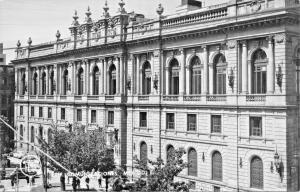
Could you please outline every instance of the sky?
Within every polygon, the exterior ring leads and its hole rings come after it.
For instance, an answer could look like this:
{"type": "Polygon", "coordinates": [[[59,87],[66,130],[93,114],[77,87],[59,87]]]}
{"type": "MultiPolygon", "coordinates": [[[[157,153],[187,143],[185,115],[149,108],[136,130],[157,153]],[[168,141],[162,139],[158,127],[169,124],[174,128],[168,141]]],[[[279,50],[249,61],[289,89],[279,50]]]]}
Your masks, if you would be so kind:
{"type": "MultiPolygon", "coordinates": [[[[70,36],[69,27],[71,26],[73,13],[77,9],[80,23],[84,20],[86,10],[89,5],[92,13],[91,17],[94,21],[100,19],[103,12],[103,7],[105,3],[105,0],[0,0],[0,43],[4,43],[4,48],[16,47],[17,40],[20,40],[22,46],[26,46],[28,38],[31,37],[34,45],[35,44],[52,41],[56,40],[55,35],[57,30],[59,30],[61,34],[61,38],[66,38],[70,36]]],[[[156,9],[159,3],[161,3],[165,10],[164,15],[175,13],[175,9],[180,5],[181,0],[124,0],[125,4],[125,8],[127,12],[133,11],[144,14],[148,18],[157,18],[156,9]]],[[[111,16],[117,14],[119,0],[108,0],[109,11],[111,16]]],[[[7,54],[7,62],[14,58],[14,50],[4,50],[4,53],[7,54]]],[[[217,0],[218,3],[222,3],[223,0],[217,0]]],[[[208,1],[208,4],[212,1],[208,1]]]]}

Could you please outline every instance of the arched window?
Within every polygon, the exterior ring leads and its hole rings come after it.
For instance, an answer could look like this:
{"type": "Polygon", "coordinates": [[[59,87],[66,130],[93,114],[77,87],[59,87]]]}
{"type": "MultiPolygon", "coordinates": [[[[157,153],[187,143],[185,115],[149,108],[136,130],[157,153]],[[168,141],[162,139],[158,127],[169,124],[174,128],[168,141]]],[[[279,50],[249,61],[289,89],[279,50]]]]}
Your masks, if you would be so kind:
{"type": "Polygon", "coordinates": [[[193,94],[201,94],[201,75],[200,60],[197,56],[193,58],[191,62],[190,74],[190,88],[191,86],[190,93],[193,94]]]}
{"type": "Polygon", "coordinates": [[[142,93],[145,95],[147,95],[151,93],[151,66],[149,62],[147,61],[146,61],[143,66],[142,73],[142,93]]]}
{"type": "Polygon", "coordinates": [[[48,130],[48,143],[52,138],[52,133],[53,135],[52,130],[50,127],[48,130]]]}
{"type": "Polygon", "coordinates": [[[257,156],[253,158],[252,158],[250,166],[250,187],[253,188],[263,189],[263,179],[264,181],[263,172],[263,164],[262,160],[258,157],[257,156]]]}
{"type": "Polygon", "coordinates": [[[33,125],[31,128],[31,143],[34,143],[35,137],[35,131],[33,125]]]}
{"type": "Polygon", "coordinates": [[[62,95],[66,95],[67,94],[68,86],[68,70],[66,70],[63,72],[62,87],[62,95]]]}
{"type": "Polygon", "coordinates": [[[21,86],[22,86],[21,90],[21,94],[24,95],[25,95],[26,89],[27,89],[26,86],[26,76],[27,75],[23,74],[21,80],[21,86]]]}
{"type": "Polygon", "coordinates": [[[54,74],[54,71],[51,71],[50,76],[50,95],[53,95],[55,90],[54,74]]]}
{"type": "MultiPolygon", "coordinates": [[[[24,132],[23,125],[20,125],[20,131],[19,129],[20,135],[20,141],[22,141],[23,141],[24,132]]],[[[23,143],[21,142],[20,145],[22,148],[23,144],[23,143]]]]}
{"type": "Polygon", "coordinates": [[[43,71],[41,79],[42,91],[42,95],[46,95],[46,73],[44,72],[43,71]]]}
{"type": "Polygon", "coordinates": [[[261,49],[259,49],[253,54],[252,61],[252,93],[255,94],[262,94],[266,93],[266,86],[267,76],[266,78],[267,65],[268,61],[266,53],[261,49]]]}
{"type": "Polygon", "coordinates": [[[226,94],[226,67],[227,65],[225,56],[223,54],[219,54],[215,57],[214,62],[213,69],[214,73],[213,77],[214,87],[214,94],[226,94]]]}
{"type": "Polygon", "coordinates": [[[212,158],[212,178],[213,180],[222,181],[222,158],[221,154],[217,151],[213,153],[212,158]]]}
{"type": "Polygon", "coordinates": [[[99,68],[96,66],[93,71],[93,95],[99,95],[99,81],[100,75],[99,68]]]}
{"type": "Polygon", "coordinates": [[[33,76],[33,95],[37,95],[38,93],[38,76],[36,72],[35,72],[33,76]]]}
{"type": "Polygon", "coordinates": [[[115,95],[116,93],[116,69],[115,65],[111,65],[111,66],[109,70],[109,94],[111,95],[115,95]]]}
{"type": "Polygon", "coordinates": [[[84,75],[83,70],[81,67],[78,71],[78,83],[77,81],[78,85],[78,95],[82,95],[83,94],[84,82],[84,75]]]}
{"type": "Polygon", "coordinates": [[[143,165],[147,165],[148,158],[147,155],[147,144],[144,142],[142,142],[140,146],[140,160],[143,165]]]}
{"type": "Polygon", "coordinates": [[[173,59],[170,63],[169,78],[170,94],[173,95],[178,95],[179,93],[179,64],[177,60],[175,59],[173,59]]]}
{"type": "Polygon", "coordinates": [[[173,154],[175,149],[174,148],[172,145],[169,145],[167,148],[167,161],[171,159],[169,158],[171,158],[173,154]]]}
{"type": "Polygon", "coordinates": [[[188,170],[188,175],[193,176],[197,176],[197,154],[196,150],[192,148],[192,150],[191,148],[188,152],[188,161],[189,165],[188,170]]]}
{"type": "Polygon", "coordinates": [[[39,139],[43,139],[43,127],[41,125],[39,128],[39,139]]]}

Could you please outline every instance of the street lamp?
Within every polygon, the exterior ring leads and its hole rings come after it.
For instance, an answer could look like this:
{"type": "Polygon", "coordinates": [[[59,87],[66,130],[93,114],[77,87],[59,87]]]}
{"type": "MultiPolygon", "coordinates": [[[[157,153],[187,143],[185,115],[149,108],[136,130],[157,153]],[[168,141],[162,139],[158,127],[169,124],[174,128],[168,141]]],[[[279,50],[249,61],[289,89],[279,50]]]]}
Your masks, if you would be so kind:
{"type": "Polygon", "coordinates": [[[282,181],[282,176],[283,166],[282,159],[281,161],[279,160],[280,156],[278,155],[277,148],[276,151],[274,155],[274,163],[276,170],[277,174],[278,172],[281,179],[282,181]]]}

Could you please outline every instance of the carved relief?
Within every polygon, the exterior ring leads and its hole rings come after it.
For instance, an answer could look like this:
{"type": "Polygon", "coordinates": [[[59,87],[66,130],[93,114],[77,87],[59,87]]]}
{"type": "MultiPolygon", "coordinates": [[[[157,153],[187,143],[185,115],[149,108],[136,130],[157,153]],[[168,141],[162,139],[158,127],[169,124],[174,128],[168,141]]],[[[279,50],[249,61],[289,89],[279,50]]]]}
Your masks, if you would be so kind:
{"type": "Polygon", "coordinates": [[[236,47],[237,41],[235,40],[231,40],[227,42],[227,47],[230,49],[232,49],[236,47]]]}
{"type": "Polygon", "coordinates": [[[290,37],[286,34],[285,33],[281,33],[279,34],[275,34],[274,39],[276,43],[283,43],[289,41],[291,41],[290,37]]]}

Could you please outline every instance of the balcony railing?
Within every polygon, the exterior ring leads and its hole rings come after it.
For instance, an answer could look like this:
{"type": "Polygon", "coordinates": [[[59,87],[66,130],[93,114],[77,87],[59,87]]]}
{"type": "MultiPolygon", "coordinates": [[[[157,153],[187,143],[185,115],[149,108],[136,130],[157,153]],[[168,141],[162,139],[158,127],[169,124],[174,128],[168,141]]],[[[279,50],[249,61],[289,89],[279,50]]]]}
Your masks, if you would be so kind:
{"type": "Polygon", "coordinates": [[[54,95],[47,95],[47,99],[54,99],[54,95]]]}
{"type": "Polygon", "coordinates": [[[148,101],[149,100],[149,96],[147,95],[141,95],[143,96],[138,96],[138,100],[141,101],[148,101]]]}
{"type": "Polygon", "coordinates": [[[38,99],[45,99],[45,95],[40,95],[39,94],[38,99]]]}
{"type": "Polygon", "coordinates": [[[208,101],[219,102],[226,101],[227,99],[226,95],[208,95],[210,96],[206,96],[206,100],[208,101]]]}
{"type": "Polygon", "coordinates": [[[266,100],[266,95],[246,95],[246,101],[249,102],[265,102],[266,100]]]}
{"type": "Polygon", "coordinates": [[[184,96],[183,99],[185,101],[201,101],[201,95],[186,95],[188,96],[184,96]]]}
{"type": "Polygon", "coordinates": [[[89,95],[88,98],[88,100],[98,100],[99,96],[97,95],[89,95]]]}
{"type": "Polygon", "coordinates": [[[74,96],[75,100],[82,100],[82,96],[81,95],[78,95],[74,96]]]}
{"type": "Polygon", "coordinates": [[[112,95],[107,95],[106,97],[105,95],[105,100],[114,100],[114,96],[112,95]]]}
{"type": "Polygon", "coordinates": [[[61,95],[60,98],[62,100],[66,100],[67,96],[65,95],[61,95]]]}
{"type": "Polygon", "coordinates": [[[35,95],[30,95],[30,99],[37,99],[37,96],[35,95]]]}
{"type": "Polygon", "coordinates": [[[178,100],[179,96],[177,95],[167,95],[163,96],[163,101],[178,101],[179,99],[178,100]]]}

